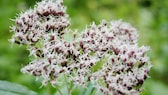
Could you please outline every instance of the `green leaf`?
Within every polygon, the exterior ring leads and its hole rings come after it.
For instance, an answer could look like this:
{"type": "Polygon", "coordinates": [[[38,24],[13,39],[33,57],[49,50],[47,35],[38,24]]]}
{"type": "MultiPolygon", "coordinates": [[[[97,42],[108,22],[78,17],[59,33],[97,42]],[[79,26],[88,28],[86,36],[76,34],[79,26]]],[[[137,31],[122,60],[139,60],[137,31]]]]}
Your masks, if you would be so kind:
{"type": "Polygon", "coordinates": [[[4,81],[0,80],[0,95],[37,95],[37,93],[28,89],[27,87],[17,84],[8,82],[9,81],[4,81]]]}
{"type": "Polygon", "coordinates": [[[92,68],[91,66],[91,71],[95,72],[101,69],[103,65],[103,64],[107,62],[107,58],[102,58],[101,60],[96,63],[96,66],[95,64],[92,68]]]}
{"type": "Polygon", "coordinates": [[[93,92],[95,88],[94,88],[93,84],[89,83],[88,88],[87,87],[86,91],[84,95],[91,95],[93,92]]]}

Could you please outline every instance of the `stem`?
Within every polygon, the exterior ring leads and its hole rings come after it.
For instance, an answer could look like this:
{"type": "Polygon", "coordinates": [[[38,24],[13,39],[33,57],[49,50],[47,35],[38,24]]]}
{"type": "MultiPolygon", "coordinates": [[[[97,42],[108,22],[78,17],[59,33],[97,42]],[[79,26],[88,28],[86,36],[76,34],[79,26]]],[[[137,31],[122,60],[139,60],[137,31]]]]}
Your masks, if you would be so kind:
{"type": "Polygon", "coordinates": [[[72,93],[75,88],[72,82],[70,82],[70,86],[72,86],[70,90],[70,95],[72,93]]]}
{"type": "Polygon", "coordinates": [[[64,95],[63,94],[59,88],[58,88],[56,84],[56,89],[59,93],[60,95],[64,95]]]}
{"type": "Polygon", "coordinates": [[[67,78],[64,73],[64,77],[67,89],[68,93],[68,95],[71,95],[70,91],[70,87],[68,85],[67,78]]]}
{"type": "Polygon", "coordinates": [[[51,90],[49,84],[47,87],[48,95],[52,95],[51,90]]]}

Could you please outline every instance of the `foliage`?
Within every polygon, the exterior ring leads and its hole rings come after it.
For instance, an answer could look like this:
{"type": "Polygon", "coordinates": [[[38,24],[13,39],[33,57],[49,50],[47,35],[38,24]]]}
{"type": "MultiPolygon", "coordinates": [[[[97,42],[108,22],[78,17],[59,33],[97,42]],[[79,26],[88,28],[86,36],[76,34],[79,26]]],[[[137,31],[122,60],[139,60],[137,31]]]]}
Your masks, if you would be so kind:
{"type": "Polygon", "coordinates": [[[1,83],[0,88],[0,95],[38,95],[33,91],[32,91],[21,85],[12,83],[5,81],[0,81],[0,85],[1,83]]]}

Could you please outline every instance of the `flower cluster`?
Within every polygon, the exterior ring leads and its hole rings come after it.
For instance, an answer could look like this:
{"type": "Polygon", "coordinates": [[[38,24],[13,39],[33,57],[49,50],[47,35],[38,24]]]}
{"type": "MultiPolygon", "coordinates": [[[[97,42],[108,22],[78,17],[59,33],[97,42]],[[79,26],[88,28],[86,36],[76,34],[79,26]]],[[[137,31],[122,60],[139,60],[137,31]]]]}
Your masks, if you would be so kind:
{"type": "Polygon", "coordinates": [[[41,2],[37,3],[37,4],[34,9],[29,9],[29,10],[25,12],[20,14],[15,20],[15,26],[13,26],[11,27],[12,31],[15,31],[15,33],[10,41],[13,43],[16,42],[14,43],[22,44],[33,45],[41,39],[46,40],[47,40],[46,36],[47,34],[48,36],[49,32],[53,32],[57,35],[61,33],[58,32],[62,32],[62,30],[70,25],[69,18],[69,16],[65,13],[66,9],[62,4],[64,2],[61,0],[55,0],[57,1],[51,0],[44,0],[41,2]]]}
{"type": "Polygon", "coordinates": [[[103,20],[99,25],[95,25],[95,23],[93,23],[82,32],[79,34],[74,32],[72,41],[67,41],[63,38],[66,33],[72,31],[68,27],[70,24],[68,14],[66,14],[66,8],[62,5],[63,1],[61,0],[43,0],[35,5],[34,9],[30,9],[24,13],[21,13],[15,20],[15,25],[11,27],[14,34],[10,40],[12,43],[16,43],[22,45],[27,45],[28,49],[30,52],[30,56],[33,56],[34,59],[26,66],[20,70],[24,73],[28,73],[35,76],[43,78],[43,85],[45,85],[49,82],[53,85],[57,84],[57,79],[61,74],[65,74],[69,79],[72,82],[85,87],[88,82],[92,82],[103,94],[118,95],[132,95],[137,94],[141,92],[141,86],[148,75],[151,65],[149,58],[145,53],[151,48],[144,46],[138,47],[137,40],[138,42],[138,37],[137,30],[129,24],[121,21],[122,20],[116,21],[107,22],[103,20]]]}

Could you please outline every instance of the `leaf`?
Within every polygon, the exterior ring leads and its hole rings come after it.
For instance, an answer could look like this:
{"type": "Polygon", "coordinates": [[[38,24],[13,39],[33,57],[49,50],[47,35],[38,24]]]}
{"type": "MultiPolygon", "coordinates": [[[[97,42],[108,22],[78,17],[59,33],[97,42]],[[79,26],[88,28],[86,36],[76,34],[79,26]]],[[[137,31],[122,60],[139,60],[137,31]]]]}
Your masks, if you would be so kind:
{"type": "Polygon", "coordinates": [[[92,68],[91,66],[91,71],[95,72],[101,69],[104,63],[107,62],[107,58],[102,58],[101,60],[96,63],[96,66],[95,64],[92,68]]]}
{"type": "Polygon", "coordinates": [[[91,95],[93,92],[95,88],[94,87],[91,83],[89,83],[88,88],[87,87],[86,91],[84,95],[91,95]]]}
{"type": "Polygon", "coordinates": [[[28,89],[27,87],[17,84],[6,81],[4,81],[0,80],[0,95],[37,95],[37,93],[28,89]]]}

